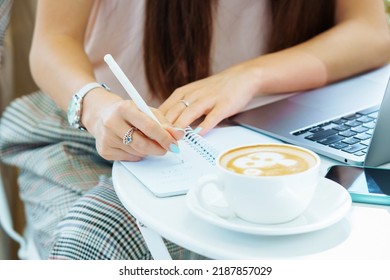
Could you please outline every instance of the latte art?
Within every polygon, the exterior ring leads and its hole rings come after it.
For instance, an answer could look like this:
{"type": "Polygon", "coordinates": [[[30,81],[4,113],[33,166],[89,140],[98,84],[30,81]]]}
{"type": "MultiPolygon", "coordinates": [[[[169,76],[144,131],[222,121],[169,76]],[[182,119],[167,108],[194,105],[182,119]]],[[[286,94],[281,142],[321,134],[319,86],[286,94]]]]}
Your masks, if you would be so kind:
{"type": "Polygon", "coordinates": [[[276,176],[297,173],[307,170],[314,165],[316,160],[308,153],[297,148],[289,147],[283,147],[275,145],[260,145],[258,146],[252,146],[234,149],[220,158],[220,162],[223,167],[233,172],[246,175],[259,176],[276,176]]]}

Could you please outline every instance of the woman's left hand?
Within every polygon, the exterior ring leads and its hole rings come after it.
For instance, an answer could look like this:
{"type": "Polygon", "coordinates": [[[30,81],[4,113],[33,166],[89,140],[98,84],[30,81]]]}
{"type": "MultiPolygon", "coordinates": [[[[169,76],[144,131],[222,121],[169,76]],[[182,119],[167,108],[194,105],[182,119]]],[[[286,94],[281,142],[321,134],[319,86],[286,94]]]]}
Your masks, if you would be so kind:
{"type": "Polygon", "coordinates": [[[174,126],[183,128],[189,125],[201,117],[205,115],[204,120],[197,126],[201,128],[201,134],[203,135],[218,124],[222,120],[237,113],[243,109],[258,91],[259,75],[248,65],[244,64],[240,64],[214,75],[176,89],[172,94],[159,108],[165,116],[174,126]]]}

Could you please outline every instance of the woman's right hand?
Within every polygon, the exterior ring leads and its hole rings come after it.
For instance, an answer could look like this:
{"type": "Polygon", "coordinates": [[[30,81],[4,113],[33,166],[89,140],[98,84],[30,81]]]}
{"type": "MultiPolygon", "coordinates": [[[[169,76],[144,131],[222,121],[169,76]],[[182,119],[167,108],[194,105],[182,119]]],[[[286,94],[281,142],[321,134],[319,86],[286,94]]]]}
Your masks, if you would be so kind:
{"type": "Polygon", "coordinates": [[[108,160],[137,161],[148,155],[164,155],[167,151],[178,152],[177,140],[183,137],[183,132],[175,129],[170,124],[157,109],[153,109],[153,112],[159,120],[162,125],[159,124],[142,111],[141,112],[132,100],[124,100],[120,97],[103,89],[97,88],[86,95],[83,103],[82,122],[90,133],[95,137],[97,151],[102,157],[108,160]],[[126,132],[132,127],[138,128],[132,134],[132,142],[127,145],[122,142],[126,132]]]}

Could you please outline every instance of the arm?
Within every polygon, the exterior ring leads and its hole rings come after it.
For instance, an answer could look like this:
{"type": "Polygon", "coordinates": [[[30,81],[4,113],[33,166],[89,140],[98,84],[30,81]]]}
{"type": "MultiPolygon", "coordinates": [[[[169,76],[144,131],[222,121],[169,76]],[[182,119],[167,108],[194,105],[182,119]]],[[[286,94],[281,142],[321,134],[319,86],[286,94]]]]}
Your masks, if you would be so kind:
{"type": "MultiPolygon", "coordinates": [[[[92,0],[79,1],[75,0],[68,0],[65,5],[62,1],[39,0],[37,10],[37,17],[30,57],[30,62],[32,74],[36,82],[62,109],[66,110],[72,95],[89,82],[96,82],[92,65],[84,49],[84,36],[90,12],[93,4],[92,0]]],[[[101,88],[96,88],[86,95],[83,104],[82,121],[88,130],[96,139],[96,145],[99,152],[104,158],[111,160],[137,160],[148,154],[164,154],[172,144],[176,144],[179,132],[172,130],[168,131],[162,128],[153,120],[139,111],[132,101],[122,99],[118,96],[101,88]],[[122,143],[122,138],[131,125],[143,131],[134,133],[134,142],[127,146],[122,143]]],[[[162,118],[163,124],[168,122],[162,118]]]]}
{"type": "Polygon", "coordinates": [[[337,0],[336,5],[336,23],[334,27],[303,43],[281,51],[261,56],[234,66],[220,73],[190,84],[176,90],[172,95],[160,108],[171,122],[180,127],[188,125],[201,116],[206,115],[205,119],[200,125],[203,135],[223,119],[241,111],[254,96],[306,90],[324,85],[383,65],[388,62],[390,51],[390,36],[385,17],[383,0],[337,0]],[[192,104],[184,110],[183,105],[178,101],[182,99],[189,100],[192,104]]]}
{"type": "Polygon", "coordinates": [[[79,89],[87,83],[95,81],[92,66],[87,56],[84,52],[83,47],[84,34],[92,4],[92,0],[84,1],[70,1],[65,5],[57,1],[52,1],[39,1],[37,9],[36,21],[30,55],[30,65],[33,77],[42,90],[52,97],[61,108],[66,111],[71,96],[79,89]]]}

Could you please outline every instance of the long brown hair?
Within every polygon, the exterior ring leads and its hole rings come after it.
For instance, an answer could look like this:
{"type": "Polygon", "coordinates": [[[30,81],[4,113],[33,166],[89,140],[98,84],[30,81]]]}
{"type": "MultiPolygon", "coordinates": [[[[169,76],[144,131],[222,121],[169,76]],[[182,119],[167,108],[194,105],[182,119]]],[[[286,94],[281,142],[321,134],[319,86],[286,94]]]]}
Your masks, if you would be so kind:
{"type": "MultiPolygon", "coordinates": [[[[144,41],[144,57],[146,77],[151,91],[156,93],[163,99],[167,98],[176,88],[193,81],[207,77],[210,73],[210,53],[212,40],[213,22],[213,15],[215,11],[217,0],[148,0],[146,6],[146,15],[144,41]]],[[[304,0],[269,0],[272,17],[272,29],[268,43],[268,52],[274,52],[294,45],[309,39],[334,25],[335,0],[318,0],[314,1],[304,0]]]]}

